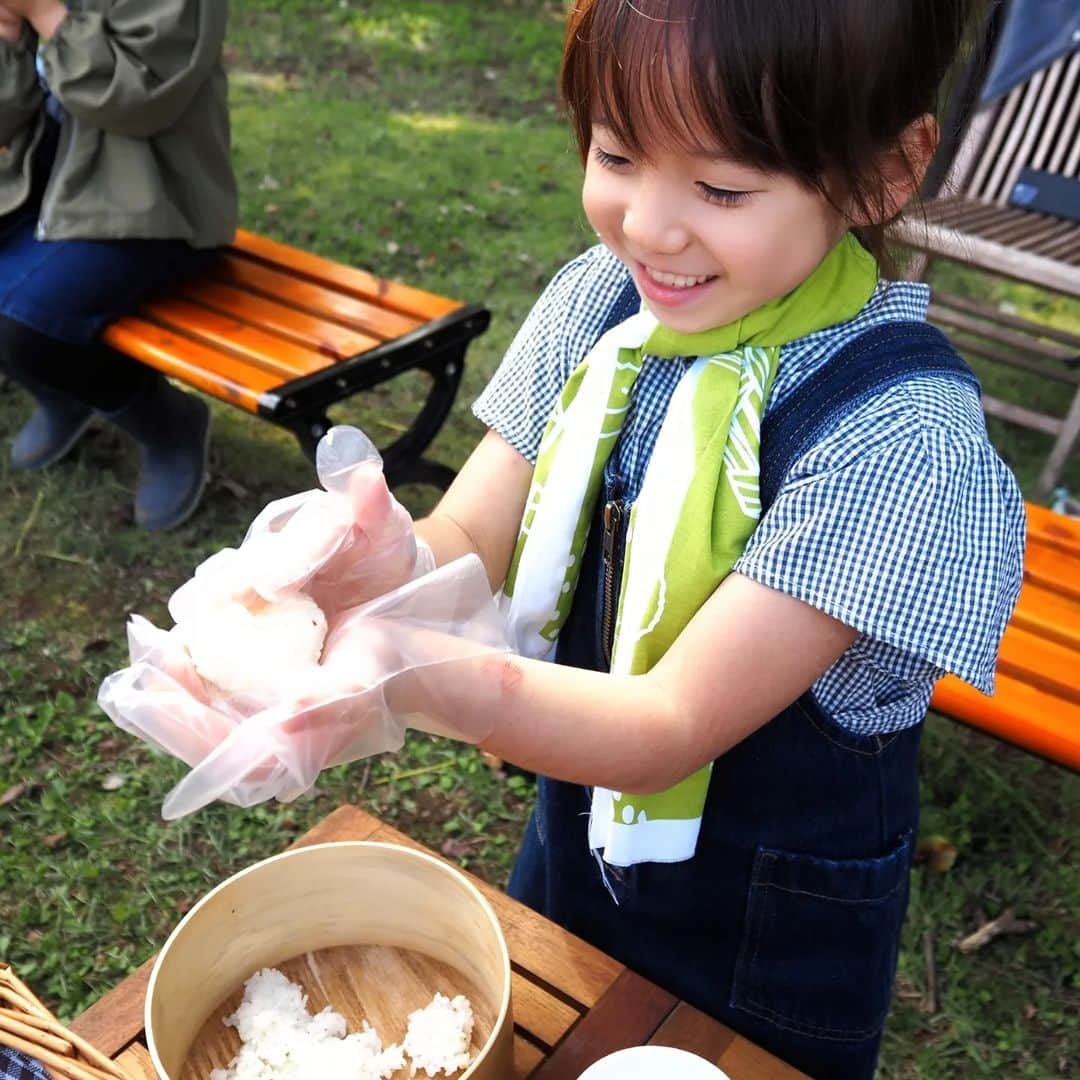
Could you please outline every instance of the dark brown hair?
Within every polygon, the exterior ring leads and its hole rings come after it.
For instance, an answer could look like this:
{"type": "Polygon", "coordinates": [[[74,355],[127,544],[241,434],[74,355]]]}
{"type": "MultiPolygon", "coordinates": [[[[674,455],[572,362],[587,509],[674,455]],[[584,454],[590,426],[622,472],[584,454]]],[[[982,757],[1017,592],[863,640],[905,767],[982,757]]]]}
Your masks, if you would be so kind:
{"type": "MultiPolygon", "coordinates": [[[[583,159],[588,154],[593,120],[603,119],[626,149],[646,159],[659,134],[697,150],[708,135],[737,159],[764,171],[787,174],[838,202],[843,199],[875,226],[855,230],[868,248],[888,267],[883,235],[887,190],[878,168],[882,153],[900,147],[900,136],[917,117],[937,111],[939,92],[983,0],[575,0],[569,14],[560,88],[583,159]]],[[[917,163],[903,156],[910,176],[918,177],[917,163]]]]}

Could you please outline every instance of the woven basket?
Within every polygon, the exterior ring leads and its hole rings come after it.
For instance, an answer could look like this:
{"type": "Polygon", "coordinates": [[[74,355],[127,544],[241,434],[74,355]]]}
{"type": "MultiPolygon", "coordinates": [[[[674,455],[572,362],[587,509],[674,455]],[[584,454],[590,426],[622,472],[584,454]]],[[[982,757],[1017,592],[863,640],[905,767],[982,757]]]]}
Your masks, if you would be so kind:
{"type": "Polygon", "coordinates": [[[85,1040],[65,1028],[14,973],[9,965],[0,960],[0,1046],[11,1048],[37,1060],[51,1075],[61,1080],[131,1080],[128,1074],[85,1040]]]}

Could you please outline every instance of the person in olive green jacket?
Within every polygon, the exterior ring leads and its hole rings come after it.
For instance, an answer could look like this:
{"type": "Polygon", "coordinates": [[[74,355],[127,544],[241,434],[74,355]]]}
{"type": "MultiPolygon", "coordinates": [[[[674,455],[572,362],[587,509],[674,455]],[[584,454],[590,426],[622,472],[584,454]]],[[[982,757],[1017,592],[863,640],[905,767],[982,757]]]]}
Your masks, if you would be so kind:
{"type": "Polygon", "coordinates": [[[0,368],[35,397],[38,409],[14,439],[11,455],[15,469],[42,468],[65,456],[97,414],[105,416],[136,439],[140,466],[134,518],[150,530],[178,525],[196,508],[205,481],[210,412],[202,399],[179,390],[149,368],[109,350],[99,339],[103,329],[156,291],[200,270],[235,233],[238,202],[231,164],[226,78],[221,59],[227,13],[224,0],[0,0],[0,368]]]}

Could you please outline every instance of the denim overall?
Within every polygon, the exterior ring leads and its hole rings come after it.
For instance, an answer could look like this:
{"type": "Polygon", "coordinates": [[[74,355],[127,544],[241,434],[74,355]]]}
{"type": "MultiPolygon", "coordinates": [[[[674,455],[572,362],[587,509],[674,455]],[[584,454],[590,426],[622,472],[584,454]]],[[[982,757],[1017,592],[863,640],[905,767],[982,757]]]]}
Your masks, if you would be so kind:
{"type": "MultiPolygon", "coordinates": [[[[715,761],[695,858],[674,864],[645,863],[624,869],[604,865],[604,877],[586,838],[591,791],[581,786],[539,777],[536,804],[510,883],[509,893],[815,1078],[862,1080],[873,1075],[895,970],[919,810],[917,758],[922,724],[886,735],[854,735],[832,720],[809,693],[715,761]]],[[[880,326],[848,344],[763,420],[762,503],[766,511],[791,463],[860,400],[917,371],[975,380],[939,332],[919,322],[880,326]]],[[[557,663],[607,671],[613,606],[618,594],[627,507],[621,503],[621,480],[609,471],[590,534],[572,609],[558,640],[557,663]]]]}

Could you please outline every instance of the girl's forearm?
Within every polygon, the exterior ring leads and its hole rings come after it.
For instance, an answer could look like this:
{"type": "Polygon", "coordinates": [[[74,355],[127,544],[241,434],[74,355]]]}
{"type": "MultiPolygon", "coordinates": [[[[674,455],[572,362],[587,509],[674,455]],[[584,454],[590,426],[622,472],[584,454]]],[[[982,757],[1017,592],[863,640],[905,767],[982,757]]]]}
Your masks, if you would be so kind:
{"type": "Polygon", "coordinates": [[[418,669],[391,682],[387,700],[393,710],[431,715],[445,732],[475,743],[525,768],[561,779],[641,794],[668,789],[743,740],[804,694],[856,639],[857,631],[805,603],[734,573],[728,576],[647,675],[615,676],[494,653],[469,661],[457,660],[418,669]]]}
{"type": "Polygon", "coordinates": [[[465,464],[445,495],[429,517],[417,523],[416,532],[434,551],[437,564],[442,565],[465,554],[476,553],[482,560],[493,590],[501,587],[511,560],[532,475],[532,465],[494,431],[489,431],[465,464]]]}
{"type": "MultiPolygon", "coordinates": [[[[453,519],[437,512],[416,522],[415,529],[416,535],[430,547],[435,557],[436,564],[441,566],[464,555],[472,553],[480,554],[477,543],[462,526],[453,519]]],[[[499,582],[492,581],[492,589],[498,587],[499,582]]],[[[490,579],[492,570],[485,565],[490,579]]]]}
{"type": "Polygon", "coordinates": [[[526,769],[563,780],[643,794],[667,788],[700,768],[703,739],[694,733],[692,720],[678,709],[672,697],[650,676],[620,677],[496,653],[476,660],[458,661],[399,677],[389,683],[387,701],[393,711],[426,714],[436,725],[526,769]]]}

